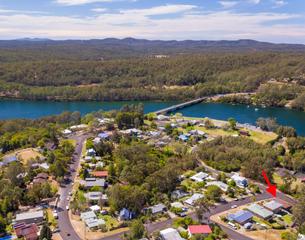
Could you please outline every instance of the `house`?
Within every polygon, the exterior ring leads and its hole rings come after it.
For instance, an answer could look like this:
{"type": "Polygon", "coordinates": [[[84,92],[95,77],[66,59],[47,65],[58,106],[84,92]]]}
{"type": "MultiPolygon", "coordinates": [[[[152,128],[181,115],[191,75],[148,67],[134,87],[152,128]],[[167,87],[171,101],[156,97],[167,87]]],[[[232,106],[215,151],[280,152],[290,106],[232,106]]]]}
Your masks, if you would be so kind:
{"type": "Polygon", "coordinates": [[[265,208],[273,212],[273,213],[277,213],[280,212],[283,207],[283,205],[277,201],[273,200],[271,201],[263,204],[263,205],[265,208]]]}
{"type": "Polygon", "coordinates": [[[97,178],[107,178],[108,176],[108,171],[95,171],[91,173],[91,175],[97,178]]]}
{"type": "Polygon", "coordinates": [[[189,134],[193,135],[194,136],[204,137],[206,134],[206,133],[200,130],[192,130],[188,132],[190,133],[189,134]]]}
{"type": "Polygon", "coordinates": [[[95,202],[99,201],[102,197],[103,193],[102,195],[102,192],[87,192],[89,193],[85,193],[84,195],[87,200],[87,201],[91,202],[95,202]]]}
{"type": "Polygon", "coordinates": [[[37,240],[38,238],[38,231],[39,231],[37,226],[35,223],[31,224],[28,224],[23,223],[15,225],[13,227],[15,231],[16,235],[18,238],[22,238],[26,240],[37,240]]]}
{"type": "Polygon", "coordinates": [[[176,208],[182,209],[185,208],[183,204],[180,202],[174,202],[170,204],[171,207],[176,208]]]}
{"type": "Polygon", "coordinates": [[[210,181],[212,182],[207,182],[206,186],[210,186],[213,185],[219,187],[222,191],[227,192],[227,191],[229,187],[228,185],[220,181],[210,181]]]}
{"type": "Polygon", "coordinates": [[[210,227],[208,226],[210,225],[192,225],[188,226],[188,233],[191,238],[194,235],[200,234],[206,236],[208,236],[211,232],[212,234],[212,231],[210,227]]]}
{"type": "Polygon", "coordinates": [[[173,200],[177,200],[182,198],[188,195],[189,195],[189,194],[183,191],[178,189],[179,190],[174,190],[171,194],[171,199],[173,200]]]}
{"type": "Polygon", "coordinates": [[[166,121],[170,120],[170,117],[168,116],[162,115],[158,115],[157,118],[157,120],[162,121],[166,121]]]}
{"type": "Polygon", "coordinates": [[[168,229],[165,229],[161,231],[160,230],[160,235],[162,240],[182,240],[185,238],[182,238],[176,229],[170,228],[166,228],[168,229]]]}
{"type": "Polygon", "coordinates": [[[8,156],[4,156],[2,159],[1,166],[5,166],[13,162],[19,161],[18,160],[16,155],[10,155],[8,156]]]}
{"type": "Polygon", "coordinates": [[[86,178],[85,181],[81,181],[81,185],[82,185],[87,189],[93,187],[100,187],[102,188],[106,186],[106,183],[104,179],[88,178],[86,178]]]}
{"type": "Polygon", "coordinates": [[[76,131],[85,129],[89,126],[85,124],[81,124],[79,125],[75,125],[70,127],[70,130],[75,131],[76,131]]]}
{"type": "Polygon", "coordinates": [[[34,184],[39,184],[47,182],[49,177],[47,173],[40,173],[35,177],[34,178],[32,182],[34,184]]]}
{"type": "Polygon", "coordinates": [[[187,135],[183,134],[182,134],[178,136],[178,139],[185,142],[188,141],[189,137],[187,135]]]}
{"type": "Polygon", "coordinates": [[[194,193],[191,197],[184,201],[184,203],[188,204],[189,205],[193,206],[196,202],[197,201],[202,198],[204,197],[204,195],[199,193],[194,193]]]}
{"type": "Polygon", "coordinates": [[[90,149],[88,149],[86,153],[87,156],[91,156],[92,157],[96,155],[96,151],[92,148],[90,149]]]}
{"type": "Polygon", "coordinates": [[[248,182],[247,179],[241,176],[237,173],[235,173],[235,174],[231,176],[231,179],[235,182],[238,187],[244,188],[248,186],[248,182]]]}
{"type": "Polygon", "coordinates": [[[205,178],[206,179],[209,175],[208,174],[203,172],[200,172],[196,174],[189,178],[192,180],[196,182],[203,182],[205,178]]]}
{"type": "Polygon", "coordinates": [[[255,203],[252,204],[246,208],[255,215],[263,219],[268,219],[272,217],[273,216],[273,212],[272,212],[261,206],[255,203]]]}
{"type": "Polygon", "coordinates": [[[42,210],[38,211],[33,211],[17,214],[16,215],[15,223],[21,223],[30,224],[34,223],[39,224],[43,223],[44,219],[44,214],[42,210]]]}
{"type": "Polygon", "coordinates": [[[283,200],[278,198],[276,201],[281,204],[282,204],[282,208],[287,211],[290,211],[292,207],[293,206],[289,203],[283,200]]]}
{"type": "Polygon", "coordinates": [[[297,237],[297,240],[305,240],[305,235],[299,233],[297,237]]]}
{"type": "Polygon", "coordinates": [[[100,139],[105,140],[109,139],[110,136],[109,133],[105,132],[101,132],[103,133],[99,133],[98,136],[100,139]]]}
{"type": "Polygon", "coordinates": [[[147,208],[151,211],[152,214],[156,214],[163,213],[165,210],[166,212],[166,206],[163,204],[159,204],[155,205],[151,207],[147,208]]]}
{"type": "Polygon", "coordinates": [[[143,133],[142,132],[142,131],[138,129],[134,128],[130,129],[124,130],[119,131],[123,134],[134,136],[138,136],[143,133]]]}
{"type": "Polygon", "coordinates": [[[93,143],[96,145],[100,143],[101,142],[101,138],[97,137],[93,139],[93,143]]]}
{"type": "Polygon", "coordinates": [[[73,132],[71,130],[67,129],[66,129],[62,131],[62,134],[67,135],[71,134],[73,132]]]}
{"type": "Polygon", "coordinates": [[[93,211],[87,211],[89,212],[85,212],[81,213],[80,218],[81,216],[82,221],[84,221],[86,225],[89,229],[96,229],[103,225],[105,225],[105,221],[102,219],[98,219],[96,215],[93,211]]]}
{"type": "Polygon", "coordinates": [[[233,214],[228,214],[227,218],[229,221],[233,221],[239,223],[237,224],[243,225],[247,223],[252,220],[253,216],[254,215],[250,212],[245,210],[241,210],[233,214]]]}
{"type": "Polygon", "coordinates": [[[131,211],[127,210],[129,209],[124,208],[120,211],[119,216],[119,220],[122,221],[130,220],[134,218],[135,214],[131,211]]]}
{"type": "Polygon", "coordinates": [[[91,211],[96,212],[100,212],[101,208],[101,207],[97,205],[94,205],[89,207],[91,211]]]}

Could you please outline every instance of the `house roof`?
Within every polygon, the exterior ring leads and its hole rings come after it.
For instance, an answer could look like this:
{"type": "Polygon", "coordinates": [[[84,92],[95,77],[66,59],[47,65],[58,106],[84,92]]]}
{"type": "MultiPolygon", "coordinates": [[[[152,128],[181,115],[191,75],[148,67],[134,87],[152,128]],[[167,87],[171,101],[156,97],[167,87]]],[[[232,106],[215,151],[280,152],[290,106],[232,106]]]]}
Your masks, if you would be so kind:
{"type": "Polygon", "coordinates": [[[192,205],[198,200],[204,197],[204,195],[199,193],[196,193],[191,196],[191,197],[184,201],[186,203],[190,205],[192,205]]]}
{"type": "Polygon", "coordinates": [[[98,134],[98,137],[104,139],[108,138],[109,136],[109,134],[105,132],[101,132],[103,133],[98,134]]]}
{"type": "Polygon", "coordinates": [[[16,215],[16,221],[20,222],[20,221],[33,219],[42,218],[44,217],[44,214],[42,210],[40,211],[34,211],[28,212],[17,214],[16,215]]]}
{"type": "Polygon", "coordinates": [[[265,202],[264,207],[267,207],[265,208],[269,209],[273,211],[278,209],[284,206],[280,203],[274,200],[271,201],[266,203],[265,202]]]}
{"type": "Polygon", "coordinates": [[[84,220],[89,219],[96,218],[96,214],[92,211],[89,211],[81,213],[81,215],[80,216],[83,221],[86,221],[84,220]]]}
{"type": "Polygon", "coordinates": [[[149,208],[150,210],[151,208],[152,214],[159,213],[163,211],[165,211],[163,210],[167,207],[163,204],[159,204],[155,205],[149,208]]]}
{"type": "Polygon", "coordinates": [[[208,234],[212,232],[212,231],[209,225],[192,225],[188,226],[188,229],[191,234],[208,234]]]}
{"type": "Polygon", "coordinates": [[[285,209],[289,209],[293,206],[291,204],[281,199],[277,199],[276,201],[282,204],[283,208],[285,209]]]}
{"type": "Polygon", "coordinates": [[[242,210],[240,211],[239,211],[233,214],[229,214],[228,217],[229,220],[236,221],[238,223],[242,223],[246,221],[251,219],[253,216],[253,214],[251,212],[242,210]]]}
{"type": "Polygon", "coordinates": [[[166,228],[168,229],[165,229],[161,231],[160,230],[160,234],[164,240],[183,240],[183,239],[180,235],[176,229],[170,228],[166,228]]]}
{"type": "Polygon", "coordinates": [[[92,175],[95,177],[100,177],[100,178],[104,177],[108,177],[108,171],[94,171],[93,173],[92,171],[92,175]]]}
{"type": "Polygon", "coordinates": [[[85,197],[90,200],[97,200],[101,199],[102,195],[102,192],[89,192],[85,194],[85,197]]]}
{"type": "Polygon", "coordinates": [[[271,217],[273,214],[274,213],[261,206],[255,203],[254,203],[247,207],[248,210],[261,217],[265,219],[266,218],[271,217]]]}
{"type": "Polygon", "coordinates": [[[227,191],[229,186],[226,184],[220,181],[210,181],[212,182],[207,182],[206,186],[210,186],[213,185],[218,187],[222,190],[226,192],[227,191]]]}
{"type": "Polygon", "coordinates": [[[93,186],[104,187],[105,185],[105,180],[103,179],[87,178],[89,179],[86,179],[83,183],[84,186],[87,187],[95,187],[93,186]]]}
{"type": "Polygon", "coordinates": [[[24,224],[16,228],[15,229],[16,235],[19,237],[25,237],[25,239],[37,239],[38,228],[36,224],[32,224],[26,225],[24,224]]]}
{"type": "Polygon", "coordinates": [[[203,181],[203,179],[207,178],[209,175],[208,174],[203,172],[200,172],[196,174],[189,178],[195,181],[200,181],[198,182],[203,181]]]}

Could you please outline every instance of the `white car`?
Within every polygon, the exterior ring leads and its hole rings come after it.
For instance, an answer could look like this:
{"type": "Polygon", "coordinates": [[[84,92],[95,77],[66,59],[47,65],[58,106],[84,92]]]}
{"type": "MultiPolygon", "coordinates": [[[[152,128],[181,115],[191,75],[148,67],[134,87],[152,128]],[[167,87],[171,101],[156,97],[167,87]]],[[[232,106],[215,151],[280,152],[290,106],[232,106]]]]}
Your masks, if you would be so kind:
{"type": "Polygon", "coordinates": [[[237,205],[233,205],[232,204],[231,209],[233,209],[239,207],[237,205]]]}
{"type": "Polygon", "coordinates": [[[69,206],[67,204],[66,209],[68,212],[69,210],[69,206]]]}

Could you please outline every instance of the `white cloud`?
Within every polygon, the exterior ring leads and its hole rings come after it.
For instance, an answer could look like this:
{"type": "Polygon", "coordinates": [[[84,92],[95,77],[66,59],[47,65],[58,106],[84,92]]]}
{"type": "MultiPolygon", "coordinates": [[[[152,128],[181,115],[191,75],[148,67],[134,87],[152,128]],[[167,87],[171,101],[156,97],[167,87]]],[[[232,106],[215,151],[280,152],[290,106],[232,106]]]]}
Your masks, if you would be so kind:
{"type": "Polygon", "coordinates": [[[223,8],[231,8],[238,4],[238,2],[236,1],[219,1],[219,4],[221,4],[223,8]]]}
{"type": "Polygon", "coordinates": [[[126,14],[137,14],[146,16],[161,15],[168,14],[172,14],[184,12],[190,10],[194,9],[197,7],[194,5],[165,5],[163,6],[159,6],[146,9],[137,9],[121,10],[121,13],[126,14]]]}
{"type": "Polygon", "coordinates": [[[83,5],[92,3],[103,2],[114,2],[118,0],[55,0],[56,3],[62,5],[70,6],[77,5],[83,5]]]}
{"type": "Polygon", "coordinates": [[[258,4],[262,1],[260,0],[248,0],[249,3],[256,4],[258,4]]]}
{"type": "Polygon", "coordinates": [[[275,5],[275,7],[281,7],[289,3],[283,0],[275,0],[273,1],[275,5]]]}
{"type": "Polygon", "coordinates": [[[166,5],[152,8],[124,10],[112,13],[106,12],[100,15],[87,17],[22,14],[0,14],[0,35],[2,39],[8,39],[26,37],[35,37],[59,39],[84,39],[114,37],[119,38],[130,37],[167,40],[172,39],[182,40],[187,39],[205,39],[209,40],[224,39],[228,40],[246,38],[266,41],[281,42],[304,42],[305,36],[305,24],[293,24],[285,23],[286,20],[297,19],[303,19],[300,15],[267,12],[263,13],[237,13],[229,11],[207,12],[202,12],[197,8],[195,13],[193,10],[196,6],[188,5],[166,5]],[[150,17],[161,14],[178,13],[182,13],[177,17],[173,18],[165,15],[162,18],[150,17]],[[282,24],[277,24],[278,20],[282,24]]]}
{"type": "Polygon", "coordinates": [[[101,13],[105,12],[109,9],[106,8],[94,8],[90,10],[94,12],[101,13]]]}

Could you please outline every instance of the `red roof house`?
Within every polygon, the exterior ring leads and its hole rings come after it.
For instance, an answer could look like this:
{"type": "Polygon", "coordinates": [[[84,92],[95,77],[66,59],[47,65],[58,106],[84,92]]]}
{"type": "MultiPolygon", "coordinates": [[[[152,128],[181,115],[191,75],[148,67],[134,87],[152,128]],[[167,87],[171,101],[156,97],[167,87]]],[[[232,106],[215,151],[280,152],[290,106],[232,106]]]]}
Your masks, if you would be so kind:
{"type": "Polygon", "coordinates": [[[18,238],[24,237],[23,238],[26,240],[37,240],[38,238],[38,228],[36,224],[27,224],[29,225],[23,224],[19,224],[14,227],[15,229],[16,234],[18,238]]]}
{"type": "Polygon", "coordinates": [[[96,172],[92,172],[92,175],[97,178],[107,178],[108,176],[108,171],[94,171],[96,172]]]}
{"type": "Polygon", "coordinates": [[[188,226],[188,232],[190,236],[194,235],[195,234],[200,234],[207,235],[211,233],[212,233],[212,231],[209,225],[192,225],[188,226]]]}

